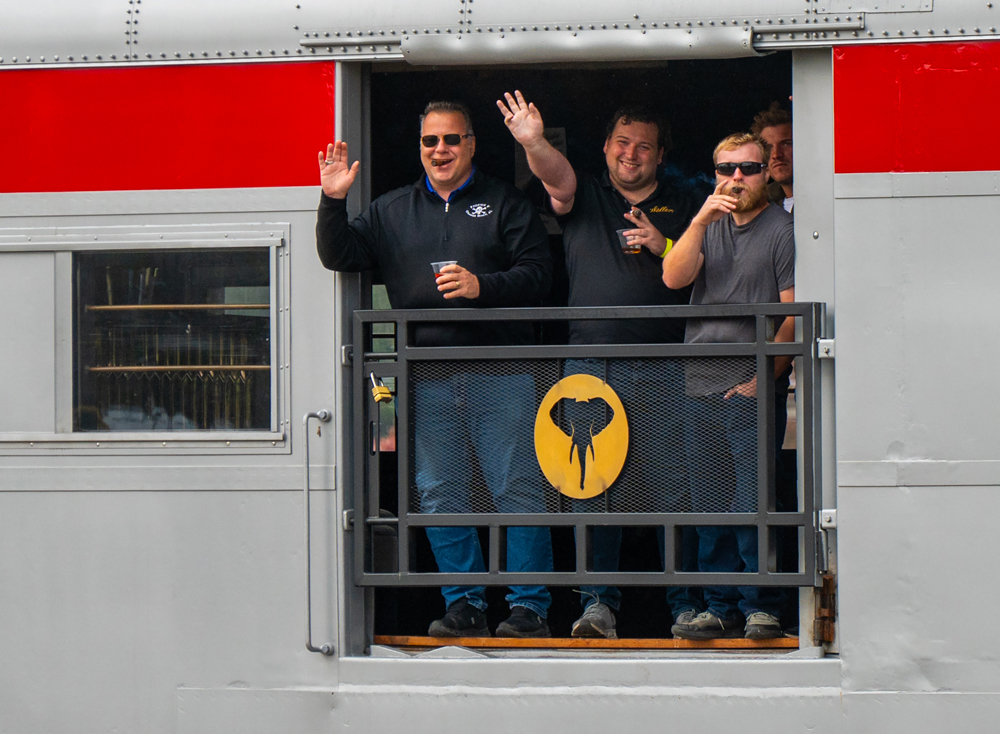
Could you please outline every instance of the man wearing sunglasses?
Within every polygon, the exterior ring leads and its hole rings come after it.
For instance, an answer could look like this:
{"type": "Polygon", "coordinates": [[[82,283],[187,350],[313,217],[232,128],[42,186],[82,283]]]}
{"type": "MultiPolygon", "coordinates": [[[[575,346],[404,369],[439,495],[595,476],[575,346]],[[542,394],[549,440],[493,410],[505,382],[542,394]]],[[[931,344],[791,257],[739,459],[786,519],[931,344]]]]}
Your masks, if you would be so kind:
{"type": "MultiPolygon", "coordinates": [[[[497,103],[512,136],[524,147],[531,170],[541,181],[547,193],[547,205],[562,226],[571,306],[651,306],[688,304],[690,289],[671,290],[662,283],[661,259],[683,232],[697,208],[698,197],[677,182],[657,175],[669,146],[669,129],[666,122],[646,108],[628,107],[617,110],[607,126],[604,149],[606,169],[598,177],[574,169],[565,157],[545,140],[543,121],[537,108],[516,91],[497,103]],[[623,229],[628,245],[638,245],[638,253],[625,252],[616,230],[623,229]]],[[[621,487],[637,488],[635,506],[648,511],[689,511],[689,484],[686,472],[681,418],[683,378],[679,363],[671,360],[573,359],[565,361],[564,374],[593,374],[605,380],[623,402],[627,415],[643,418],[632,423],[629,440],[630,463],[616,485],[622,503],[630,493],[621,487]]],[[[641,344],[674,343],[683,341],[684,323],[673,318],[570,322],[570,344],[641,344]]],[[[570,631],[574,637],[617,637],[615,615],[621,607],[621,592],[616,586],[584,586],[581,590],[582,614],[570,631]]],[[[623,531],[618,526],[595,526],[590,534],[593,571],[618,572],[623,531]]],[[[688,587],[672,586],[665,593],[673,619],[693,618],[698,606],[688,587]]],[[[693,528],[681,528],[680,570],[693,570],[695,538],[693,528]]],[[[574,511],[604,512],[605,495],[573,503],[574,511]]],[[[585,407],[571,404],[566,409],[567,421],[586,426],[585,416],[574,414],[585,407]]],[[[660,527],[658,537],[663,558],[664,534],[660,527]]],[[[611,510],[635,511],[612,503],[611,510]]]]}
{"type": "MultiPolygon", "coordinates": [[[[536,306],[547,293],[551,282],[551,259],[546,231],[530,202],[516,188],[482,173],[474,167],[475,139],[467,107],[457,102],[433,102],[425,108],[417,143],[425,173],[418,182],[378,197],[363,214],[348,222],[346,196],[360,168],[360,162],[349,163],[346,143],[337,141],[318,157],[323,192],[317,222],[318,253],[325,267],[333,270],[354,272],[379,269],[392,307],[400,309],[536,306]],[[455,261],[434,272],[430,263],[455,261]]],[[[412,384],[416,497],[413,510],[425,513],[472,513],[471,480],[476,462],[498,513],[544,512],[543,479],[533,452],[535,384],[531,374],[498,374],[488,367],[441,362],[424,374],[415,369],[412,384]]],[[[414,346],[528,345],[534,341],[533,327],[525,321],[418,324],[413,334],[414,346]]],[[[446,615],[430,624],[429,635],[444,637],[487,636],[485,588],[481,586],[443,586],[446,615]]],[[[427,532],[440,573],[486,573],[476,527],[428,527],[427,532]]],[[[546,615],[552,599],[544,585],[511,586],[510,617],[496,628],[498,637],[549,637],[546,615]]],[[[507,529],[507,572],[552,571],[552,553],[548,527],[512,527],[507,529]]]]}
{"type": "MultiPolygon", "coordinates": [[[[794,235],[791,215],[768,200],[765,145],[752,134],[734,134],[720,141],[714,153],[717,186],[663,262],[663,281],[673,289],[693,284],[692,304],[794,302],[794,235]]],[[[691,479],[692,509],[696,512],[757,512],[757,382],[754,358],[690,359],[686,365],[685,442],[691,479]],[[731,478],[718,469],[731,465],[731,478]]],[[[706,610],[688,622],[673,625],[673,635],[690,639],[741,637],[760,639],[781,636],[779,592],[768,587],[714,587],[703,588],[706,610]]],[[[758,568],[757,528],[741,526],[698,527],[698,570],[704,572],[756,572],[758,568]]],[[[742,319],[688,319],[685,343],[756,342],[754,318],[742,319]]],[[[774,341],[785,342],[794,339],[794,319],[786,319],[778,328],[774,341]]],[[[789,366],[790,357],[775,357],[775,374],[781,375],[789,366]]]]}

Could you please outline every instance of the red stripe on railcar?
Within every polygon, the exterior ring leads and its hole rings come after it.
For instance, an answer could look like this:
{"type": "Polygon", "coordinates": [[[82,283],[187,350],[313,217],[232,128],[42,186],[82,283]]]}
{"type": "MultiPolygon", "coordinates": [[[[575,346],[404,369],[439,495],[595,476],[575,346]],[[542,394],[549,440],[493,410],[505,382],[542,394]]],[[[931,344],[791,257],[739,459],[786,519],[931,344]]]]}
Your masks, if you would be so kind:
{"type": "Polygon", "coordinates": [[[229,188],[314,185],[318,183],[316,152],[334,137],[334,62],[305,62],[98,69],[19,70],[0,73],[0,100],[4,100],[0,124],[0,192],[34,192],[229,188]]]}
{"type": "Polygon", "coordinates": [[[1000,101],[1000,42],[877,45],[834,48],[835,169],[837,173],[967,171],[1000,169],[1000,147],[982,144],[995,138],[1000,101]]]}

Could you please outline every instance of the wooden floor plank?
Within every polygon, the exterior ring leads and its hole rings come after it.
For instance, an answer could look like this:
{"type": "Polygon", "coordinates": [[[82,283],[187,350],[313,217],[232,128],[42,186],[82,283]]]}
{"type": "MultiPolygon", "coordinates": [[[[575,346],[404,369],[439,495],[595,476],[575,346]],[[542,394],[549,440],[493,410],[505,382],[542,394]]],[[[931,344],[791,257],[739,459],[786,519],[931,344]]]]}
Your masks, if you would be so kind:
{"type": "Polygon", "coordinates": [[[459,646],[473,648],[514,649],[518,648],[549,649],[667,650],[680,649],[794,649],[799,647],[799,639],[786,637],[763,640],[750,640],[742,638],[709,640],[657,639],[618,639],[614,640],[583,638],[436,638],[424,636],[385,636],[375,635],[374,644],[399,647],[420,647],[433,648],[447,646],[459,646]]]}

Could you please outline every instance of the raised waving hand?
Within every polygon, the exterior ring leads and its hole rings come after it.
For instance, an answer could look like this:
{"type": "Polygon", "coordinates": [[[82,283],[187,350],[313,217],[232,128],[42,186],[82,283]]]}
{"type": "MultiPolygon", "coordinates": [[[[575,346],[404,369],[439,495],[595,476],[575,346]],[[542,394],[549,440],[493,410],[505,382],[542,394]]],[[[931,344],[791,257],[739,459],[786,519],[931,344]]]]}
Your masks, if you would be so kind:
{"type": "Polygon", "coordinates": [[[352,166],[348,164],[348,147],[346,142],[338,141],[328,145],[325,155],[321,150],[318,155],[321,186],[327,196],[338,199],[345,199],[349,189],[353,183],[360,169],[360,161],[355,161],[352,166]]]}
{"type": "Polygon", "coordinates": [[[516,89],[513,96],[509,93],[504,93],[506,104],[501,100],[497,100],[497,105],[504,117],[504,121],[515,140],[526,147],[543,139],[544,124],[540,113],[533,103],[527,103],[521,92],[516,89]]]}
{"type": "Polygon", "coordinates": [[[515,90],[514,95],[504,93],[505,102],[497,99],[497,105],[504,117],[505,123],[515,140],[524,147],[530,169],[542,182],[550,197],[553,211],[557,214],[566,214],[572,209],[577,183],[572,167],[563,155],[545,140],[544,133],[544,124],[540,113],[533,103],[528,103],[520,91],[515,90]]]}

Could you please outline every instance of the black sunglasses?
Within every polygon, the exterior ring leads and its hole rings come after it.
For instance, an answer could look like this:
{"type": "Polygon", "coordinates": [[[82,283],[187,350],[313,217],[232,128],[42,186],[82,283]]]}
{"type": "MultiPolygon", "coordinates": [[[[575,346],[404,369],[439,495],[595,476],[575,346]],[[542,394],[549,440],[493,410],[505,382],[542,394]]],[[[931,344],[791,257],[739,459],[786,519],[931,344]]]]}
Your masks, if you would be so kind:
{"type": "MultiPolygon", "coordinates": [[[[456,146],[460,144],[462,139],[474,137],[473,133],[464,135],[456,134],[446,134],[440,137],[446,145],[451,146],[456,146]]],[[[439,140],[439,136],[435,135],[425,135],[420,138],[422,145],[427,148],[432,148],[437,146],[439,140]]]]}
{"type": "Polygon", "coordinates": [[[716,164],[715,169],[720,175],[727,176],[732,176],[738,168],[744,176],[749,176],[759,174],[765,168],[765,164],[758,162],[745,161],[740,163],[726,162],[716,164]]]}

